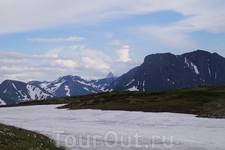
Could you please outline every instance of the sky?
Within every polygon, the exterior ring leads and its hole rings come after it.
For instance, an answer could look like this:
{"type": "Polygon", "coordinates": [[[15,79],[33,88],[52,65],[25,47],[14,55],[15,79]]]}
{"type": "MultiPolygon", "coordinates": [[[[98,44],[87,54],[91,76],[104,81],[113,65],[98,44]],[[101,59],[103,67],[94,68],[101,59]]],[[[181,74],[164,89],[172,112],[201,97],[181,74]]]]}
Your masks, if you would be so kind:
{"type": "Polygon", "coordinates": [[[142,64],[145,57],[150,54],[169,52],[178,55],[200,49],[213,53],[214,51],[225,58],[225,0],[172,0],[168,1],[162,0],[109,0],[105,1],[101,0],[22,0],[0,0],[0,83],[6,79],[18,80],[26,82],[34,80],[42,81],[46,80],[51,81],[65,75],[77,75],[87,79],[96,79],[105,76],[112,71],[116,76],[120,76],[133,68],[142,64]]]}

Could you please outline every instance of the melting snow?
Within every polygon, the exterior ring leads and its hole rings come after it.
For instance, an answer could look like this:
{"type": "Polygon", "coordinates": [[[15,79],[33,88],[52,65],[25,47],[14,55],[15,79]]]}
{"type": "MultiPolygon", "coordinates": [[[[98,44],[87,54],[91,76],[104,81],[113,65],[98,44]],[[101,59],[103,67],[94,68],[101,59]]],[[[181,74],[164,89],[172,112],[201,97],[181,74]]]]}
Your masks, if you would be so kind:
{"type": "Polygon", "coordinates": [[[65,89],[67,92],[66,91],[66,96],[72,96],[70,94],[70,90],[68,86],[66,84],[65,89]]]}
{"type": "MultiPolygon", "coordinates": [[[[62,81],[62,82],[55,84],[54,85],[54,86],[50,88],[46,88],[45,91],[46,89],[49,93],[53,93],[65,82],[67,81],[62,81]]],[[[44,86],[44,85],[43,84],[43,86],[44,86]]]]}
{"type": "Polygon", "coordinates": [[[189,64],[187,59],[186,57],[184,62],[187,64],[187,65],[189,68],[189,64]]]}
{"type": "Polygon", "coordinates": [[[134,85],[132,88],[126,89],[129,91],[139,91],[134,85]]]}
{"type": "Polygon", "coordinates": [[[15,83],[12,83],[13,87],[18,91],[18,90],[14,84],[15,83]]]}
{"type": "Polygon", "coordinates": [[[62,81],[62,82],[56,84],[53,86],[57,89],[66,81],[62,81]]]}
{"type": "Polygon", "coordinates": [[[44,83],[40,84],[40,88],[41,87],[45,89],[47,89],[48,85],[48,83],[44,83]]]}
{"type": "Polygon", "coordinates": [[[90,85],[91,87],[91,84],[89,84],[83,81],[77,80],[78,83],[86,85],[90,85]]]}
{"type": "Polygon", "coordinates": [[[57,109],[55,108],[61,105],[46,105],[42,106],[12,107],[4,108],[0,108],[0,122],[6,124],[11,125],[41,133],[53,139],[61,146],[67,146],[68,149],[84,149],[91,150],[95,149],[102,150],[108,149],[117,150],[122,150],[126,149],[133,150],[141,149],[174,150],[215,150],[225,150],[225,119],[220,119],[198,118],[193,115],[168,113],[149,113],[139,112],[117,111],[85,110],[77,110],[57,109]],[[90,140],[90,144],[86,142],[90,140]],[[128,141],[129,137],[132,139],[128,141]]]}
{"type": "Polygon", "coordinates": [[[188,67],[192,67],[194,70],[196,74],[200,74],[200,73],[196,65],[194,65],[191,61],[190,63],[186,57],[184,61],[186,63],[188,67]]]}
{"type": "Polygon", "coordinates": [[[90,90],[86,87],[83,87],[83,89],[87,90],[88,91],[90,90]]]}
{"type": "Polygon", "coordinates": [[[209,67],[208,68],[209,74],[211,77],[211,71],[209,67]]]}
{"type": "Polygon", "coordinates": [[[18,90],[14,83],[12,83],[13,87],[17,90],[16,94],[20,93],[19,94],[24,98],[20,100],[24,101],[29,100],[27,97],[27,95],[22,93],[21,91],[23,90],[18,90]]]}
{"type": "Polygon", "coordinates": [[[27,87],[28,91],[29,94],[32,100],[36,100],[37,98],[37,100],[46,99],[49,95],[45,93],[41,92],[43,91],[37,87],[30,85],[25,86],[27,87]]]}
{"type": "Polygon", "coordinates": [[[194,65],[191,61],[191,66],[192,66],[196,74],[200,74],[196,65],[194,65]]]}
{"type": "Polygon", "coordinates": [[[8,89],[5,89],[3,93],[6,93],[8,89]]]}
{"type": "Polygon", "coordinates": [[[135,81],[135,79],[132,79],[129,83],[124,86],[129,86],[131,83],[135,81]]]}
{"type": "Polygon", "coordinates": [[[6,104],[0,97],[0,105],[6,105],[6,104]]]}

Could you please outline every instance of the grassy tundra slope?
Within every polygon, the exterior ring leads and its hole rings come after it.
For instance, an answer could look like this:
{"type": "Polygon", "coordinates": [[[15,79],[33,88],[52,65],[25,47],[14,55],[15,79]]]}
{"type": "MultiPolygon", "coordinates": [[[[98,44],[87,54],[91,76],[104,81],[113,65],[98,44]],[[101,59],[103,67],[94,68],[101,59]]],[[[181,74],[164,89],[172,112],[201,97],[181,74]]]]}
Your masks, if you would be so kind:
{"type": "Polygon", "coordinates": [[[22,129],[10,126],[5,126],[7,125],[0,124],[0,149],[3,150],[23,150],[27,149],[32,150],[63,150],[65,149],[56,147],[54,142],[45,136],[44,136],[40,134],[29,131],[22,129]]]}
{"type": "Polygon", "coordinates": [[[126,91],[121,91],[105,92],[96,94],[92,94],[83,96],[67,97],[41,101],[33,101],[19,104],[22,105],[26,105],[49,104],[61,104],[65,103],[66,105],[60,108],[79,109],[91,109],[114,110],[142,111],[147,112],[167,112],[180,113],[195,114],[200,117],[219,118],[225,118],[225,85],[220,85],[216,86],[201,86],[194,88],[189,88],[174,90],[160,91],[148,92],[126,91]]]}

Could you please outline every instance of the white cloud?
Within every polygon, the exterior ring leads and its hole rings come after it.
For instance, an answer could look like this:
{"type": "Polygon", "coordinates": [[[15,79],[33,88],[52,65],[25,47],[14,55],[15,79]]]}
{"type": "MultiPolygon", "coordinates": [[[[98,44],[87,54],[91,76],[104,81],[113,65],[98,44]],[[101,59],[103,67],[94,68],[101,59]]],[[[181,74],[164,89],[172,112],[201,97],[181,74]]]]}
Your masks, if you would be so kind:
{"type": "Polygon", "coordinates": [[[225,2],[221,0],[215,1],[194,0],[186,1],[178,1],[172,0],[167,6],[167,8],[159,7],[158,11],[167,10],[171,10],[178,13],[182,14],[184,17],[180,21],[174,22],[170,24],[166,24],[162,26],[150,25],[139,27],[135,30],[141,31],[148,34],[152,37],[157,39],[163,44],[170,47],[180,49],[187,48],[189,49],[198,47],[197,45],[190,35],[190,33],[197,31],[206,31],[212,33],[225,33],[225,20],[222,19],[225,14],[225,2]]]}
{"type": "Polygon", "coordinates": [[[25,57],[25,55],[23,55],[17,52],[12,52],[0,51],[0,58],[3,59],[8,58],[17,59],[21,59],[25,57]]]}
{"type": "Polygon", "coordinates": [[[131,60],[129,56],[129,47],[130,46],[126,45],[124,46],[120,49],[116,50],[116,54],[117,53],[119,57],[119,61],[126,62],[130,61],[131,60]]]}
{"type": "MultiPolygon", "coordinates": [[[[171,26],[167,27],[151,26],[146,26],[148,27],[140,27],[139,30],[143,32],[148,34],[154,38],[158,40],[163,44],[170,47],[178,49],[182,49],[186,48],[190,49],[196,47],[196,44],[187,34],[183,33],[184,32],[180,30],[175,27],[171,26]]],[[[183,28],[182,30],[184,30],[183,28]]]]}
{"type": "Polygon", "coordinates": [[[67,38],[29,38],[26,40],[33,42],[63,42],[67,41],[71,42],[74,41],[78,42],[82,40],[83,40],[85,39],[81,37],[71,36],[67,38]]]}
{"type": "Polygon", "coordinates": [[[0,20],[0,34],[3,34],[17,32],[33,30],[44,28],[59,27],[70,24],[75,25],[81,25],[92,24],[97,22],[101,22],[107,20],[120,18],[128,15],[141,14],[164,11],[173,11],[189,17],[180,22],[190,23],[194,25],[196,30],[205,30],[211,32],[225,32],[224,27],[225,23],[225,19],[222,19],[225,13],[225,2],[222,0],[218,0],[214,1],[210,0],[170,0],[167,4],[163,1],[155,0],[144,0],[140,1],[132,0],[125,0],[121,1],[117,0],[109,0],[105,1],[99,0],[84,0],[80,1],[68,0],[67,1],[61,0],[53,1],[55,0],[37,0],[39,1],[21,0],[18,2],[17,0],[5,1],[1,1],[0,6],[1,13],[0,20]]]}
{"type": "Polygon", "coordinates": [[[78,75],[89,79],[94,78],[101,77],[111,71],[117,75],[124,73],[133,67],[140,64],[141,62],[132,61],[129,57],[129,46],[124,46],[119,50],[116,51],[119,57],[119,62],[117,57],[107,55],[102,52],[97,50],[93,50],[89,49],[82,45],[80,46],[72,45],[74,46],[63,47],[56,49],[51,50],[42,55],[23,55],[19,53],[9,52],[0,51],[0,68],[1,72],[0,77],[0,81],[7,79],[21,80],[26,82],[32,80],[52,80],[56,79],[61,76],[66,75],[78,75]]]}
{"type": "Polygon", "coordinates": [[[58,59],[53,61],[53,66],[59,66],[63,68],[73,68],[77,67],[77,63],[75,61],[71,60],[66,60],[58,59]]]}
{"type": "Polygon", "coordinates": [[[56,58],[60,57],[58,56],[60,52],[63,48],[57,48],[59,49],[54,49],[48,52],[44,55],[46,58],[56,58]]]}
{"type": "Polygon", "coordinates": [[[94,60],[89,57],[82,57],[83,66],[88,69],[95,69],[100,70],[109,69],[110,68],[109,65],[106,64],[106,63],[94,60]]]}
{"type": "Polygon", "coordinates": [[[110,63],[112,62],[112,58],[111,58],[100,51],[86,49],[82,49],[81,52],[80,56],[82,56],[81,58],[81,62],[80,66],[84,66],[87,69],[99,70],[103,72],[107,70],[110,70],[110,63]]]}

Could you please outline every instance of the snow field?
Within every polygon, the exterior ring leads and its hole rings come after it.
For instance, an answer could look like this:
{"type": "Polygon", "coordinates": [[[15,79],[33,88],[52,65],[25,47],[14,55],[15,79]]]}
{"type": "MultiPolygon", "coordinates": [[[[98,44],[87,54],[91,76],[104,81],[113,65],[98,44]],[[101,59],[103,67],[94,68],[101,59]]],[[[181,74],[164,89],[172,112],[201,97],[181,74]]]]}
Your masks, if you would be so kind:
{"type": "Polygon", "coordinates": [[[107,150],[105,149],[122,150],[126,149],[133,150],[139,149],[164,150],[200,150],[210,150],[214,149],[221,150],[225,150],[225,119],[220,119],[198,118],[193,115],[168,113],[148,113],[140,112],[118,111],[85,110],[77,110],[57,109],[55,108],[61,105],[46,105],[42,106],[30,106],[22,107],[0,108],[0,123],[11,125],[22,128],[38,132],[47,136],[55,140],[58,145],[65,146],[70,149],[107,150]]]}

